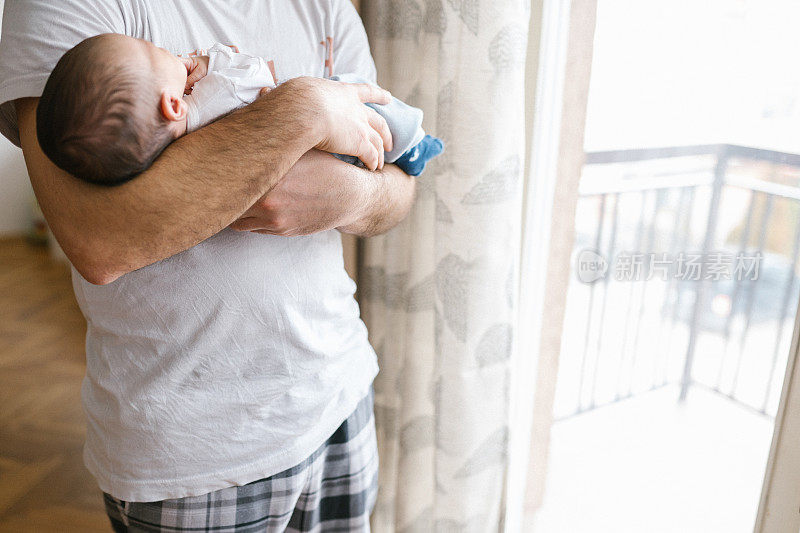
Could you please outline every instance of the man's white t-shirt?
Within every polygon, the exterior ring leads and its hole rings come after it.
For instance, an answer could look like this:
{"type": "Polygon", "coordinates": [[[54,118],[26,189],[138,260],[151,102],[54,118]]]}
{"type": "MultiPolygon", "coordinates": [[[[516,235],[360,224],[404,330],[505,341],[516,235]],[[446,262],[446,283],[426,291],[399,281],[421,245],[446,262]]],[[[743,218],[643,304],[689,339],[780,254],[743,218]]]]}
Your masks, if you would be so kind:
{"type": "MultiPolygon", "coordinates": [[[[344,270],[340,236],[335,230],[302,237],[284,238],[225,230],[193,248],[131,273],[106,286],[92,286],[73,270],[74,293],[87,320],[87,372],[81,389],[88,424],[84,460],[104,491],[126,501],[150,501],[198,495],[272,475],[300,463],[328,438],[368,392],[378,366],[353,296],[355,286],[344,270]]],[[[13,99],[40,95],[49,73],[62,54],[86,37],[111,31],[149,40],[175,54],[187,54],[220,41],[271,61],[278,79],[352,72],[374,80],[375,72],[363,26],[349,0],[16,0],[6,2],[0,51],[0,132],[19,143],[13,99]]]]}

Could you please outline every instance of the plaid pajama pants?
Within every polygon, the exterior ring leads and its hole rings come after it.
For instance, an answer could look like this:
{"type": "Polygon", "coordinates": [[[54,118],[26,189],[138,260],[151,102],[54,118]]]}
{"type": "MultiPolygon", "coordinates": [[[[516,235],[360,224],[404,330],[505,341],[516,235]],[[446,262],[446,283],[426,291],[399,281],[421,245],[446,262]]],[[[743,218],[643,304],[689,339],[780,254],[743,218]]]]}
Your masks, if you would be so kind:
{"type": "Polygon", "coordinates": [[[308,458],[296,466],[272,476],[242,486],[226,488],[201,496],[152,502],[126,502],[105,494],[105,506],[115,533],[184,532],[246,533],[265,532],[369,532],[369,516],[377,494],[378,461],[373,412],[373,399],[371,391],[330,438],[308,458]]]}

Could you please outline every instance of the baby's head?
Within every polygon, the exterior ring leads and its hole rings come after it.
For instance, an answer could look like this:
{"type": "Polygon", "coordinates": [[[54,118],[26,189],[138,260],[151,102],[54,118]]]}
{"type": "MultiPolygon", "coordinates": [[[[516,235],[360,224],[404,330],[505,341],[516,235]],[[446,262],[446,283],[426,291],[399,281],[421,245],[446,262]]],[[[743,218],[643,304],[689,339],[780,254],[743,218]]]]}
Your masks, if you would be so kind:
{"type": "Polygon", "coordinates": [[[49,77],[38,105],[37,116],[37,136],[44,153],[59,167],[84,181],[105,185],[116,185],[130,180],[149,167],[170,142],[186,132],[186,104],[182,99],[187,77],[187,62],[146,41],[116,34],[103,34],[85,40],[64,54],[49,77]]]}

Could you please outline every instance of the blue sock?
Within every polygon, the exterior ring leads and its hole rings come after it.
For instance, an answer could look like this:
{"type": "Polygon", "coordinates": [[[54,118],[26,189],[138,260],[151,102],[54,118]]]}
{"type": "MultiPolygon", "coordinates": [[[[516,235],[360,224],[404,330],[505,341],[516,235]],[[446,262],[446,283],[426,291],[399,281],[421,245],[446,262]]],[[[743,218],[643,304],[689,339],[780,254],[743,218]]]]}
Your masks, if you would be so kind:
{"type": "Polygon", "coordinates": [[[409,175],[414,176],[418,176],[423,172],[428,161],[442,153],[444,148],[443,142],[440,139],[427,135],[418,144],[399,157],[394,163],[401,169],[409,175]]]}

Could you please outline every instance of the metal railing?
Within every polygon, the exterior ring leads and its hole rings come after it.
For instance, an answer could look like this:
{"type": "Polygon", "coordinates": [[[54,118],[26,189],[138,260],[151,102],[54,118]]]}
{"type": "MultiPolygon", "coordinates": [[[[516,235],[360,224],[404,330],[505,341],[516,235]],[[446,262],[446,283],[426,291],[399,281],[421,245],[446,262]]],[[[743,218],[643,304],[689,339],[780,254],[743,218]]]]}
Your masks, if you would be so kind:
{"type": "Polygon", "coordinates": [[[562,418],[672,384],[680,386],[680,399],[684,399],[692,386],[702,386],[765,415],[773,416],[782,380],[777,375],[785,359],[800,288],[797,273],[800,250],[800,155],[726,144],[622,150],[588,153],[580,188],[576,253],[589,248],[611,263],[622,251],[656,253],[672,258],[694,249],[703,260],[697,280],[683,280],[675,275],[654,279],[651,265],[642,265],[641,277],[623,282],[608,274],[591,284],[581,284],[574,275],[569,297],[559,389],[566,378],[575,382],[557,400],[557,417],[562,418]],[[748,254],[763,261],[755,279],[722,279],[709,275],[710,263],[704,260],[721,253],[735,255],[748,254]]]}

